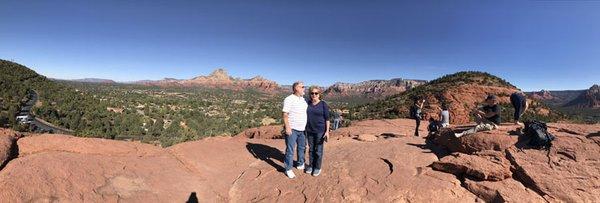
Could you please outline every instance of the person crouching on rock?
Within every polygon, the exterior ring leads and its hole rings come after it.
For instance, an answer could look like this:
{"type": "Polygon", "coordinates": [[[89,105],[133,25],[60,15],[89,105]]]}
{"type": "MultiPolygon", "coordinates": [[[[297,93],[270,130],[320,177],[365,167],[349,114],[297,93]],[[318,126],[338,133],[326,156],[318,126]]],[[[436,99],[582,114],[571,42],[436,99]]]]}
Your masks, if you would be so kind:
{"type": "Polygon", "coordinates": [[[286,148],[284,164],[285,166],[285,173],[289,179],[296,177],[292,170],[293,164],[293,158],[295,145],[297,145],[297,158],[298,160],[296,168],[300,170],[304,170],[304,162],[306,142],[305,135],[305,129],[307,121],[307,103],[303,96],[304,96],[304,86],[303,82],[298,81],[292,84],[293,93],[284,99],[283,106],[283,117],[285,132],[285,138],[286,148]]]}
{"type": "Polygon", "coordinates": [[[483,131],[487,131],[497,129],[501,121],[500,116],[500,108],[498,105],[497,97],[494,95],[488,95],[485,101],[486,103],[481,110],[479,109],[474,109],[473,114],[476,120],[477,124],[474,128],[469,129],[460,133],[455,133],[456,138],[466,135],[473,134],[477,132],[483,131]]]}
{"type": "Polygon", "coordinates": [[[307,100],[308,104],[307,113],[308,119],[306,131],[309,149],[309,164],[306,168],[305,173],[312,173],[313,176],[318,176],[322,171],[322,161],[323,157],[324,143],[328,140],[329,136],[330,121],[329,120],[329,107],[325,101],[320,100],[321,90],[316,86],[311,86],[309,89],[310,99],[307,100]]]}
{"type": "Polygon", "coordinates": [[[523,126],[523,124],[519,121],[522,116],[528,108],[528,104],[526,99],[526,95],[522,91],[518,91],[512,94],[511,93],[510,100],[512,105],[514,109],[514,114],[513,119],[514,117],[514,123],[517,125],[523,126]]]}
{"type": "Polygon", "coordinates": [[[410,109],[410,117],[414,119],[415,119],[416,125],[414,136],[419,136],[419,132],[420,122],[422,118],[422,108],[425,101],[424,99],[415,99],[413,104],[410,109]]]}

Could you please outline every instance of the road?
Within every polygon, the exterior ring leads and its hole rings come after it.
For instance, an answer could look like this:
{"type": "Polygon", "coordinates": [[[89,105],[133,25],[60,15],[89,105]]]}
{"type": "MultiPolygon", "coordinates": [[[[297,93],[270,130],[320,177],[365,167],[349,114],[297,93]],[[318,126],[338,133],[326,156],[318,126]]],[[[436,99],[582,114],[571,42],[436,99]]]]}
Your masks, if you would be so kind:
{"type": "MultiPolygon", "coordinates": [[[[46,132],[55,133],[66,134],[70,134],[73,132],[72,131],[54,126],[48,122],[36,117],[32,122],[31,120],[30,126],[36,126],[32,128],[35,128],[34,132],[46,132]]],[[[33,92],[30,92],[31,98],[21,108],[22,111],[25,110],[22,115],[28,115],[32,117],[35,117],[32,113],[31,111],[38,99],[38,95],[35,91],[31,91],[33,92]]]]}

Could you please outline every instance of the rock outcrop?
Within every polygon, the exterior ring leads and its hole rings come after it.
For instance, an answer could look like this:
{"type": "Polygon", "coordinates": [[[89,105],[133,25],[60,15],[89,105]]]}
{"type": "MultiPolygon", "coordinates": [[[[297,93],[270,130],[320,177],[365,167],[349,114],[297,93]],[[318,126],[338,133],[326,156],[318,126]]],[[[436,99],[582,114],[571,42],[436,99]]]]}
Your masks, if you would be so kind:
{"type": "Polygon", "coordinates": [[[483,152],[478,152],[473,155],[458,153],[453,153],[452,155],[444,157],[438,161],[437,161],[432,164],[432,168],[436,170],[448,172],[460,176],[466,176],[472,179],[479,180],[485,180],[498,181],[506,179],[512,176],[510,169],[510,162],[505,157],[504,152],[492,151],[481,151],[483,152]]]}
{"type": "Polygon", "coordinates": [[[358,83],[342,83],[338,82],[327,88],[323,93],[329,98],[353,96],[379,97],[392,95],[400,93],[415,87],[426,83],[428,81],[422,80],[413,80],[397,78],[396,79],[386,80],[371,80],[358,83]]]}
{"type": "Polygon", "coordinates": [[[500,130],[479,132],[471,135],[458,138],[454,136],[454,132],[461,132],[475,125],[462,125],[451,128],[443,128],[438,135],[429,137],[432,142],[445,148],[449,151],[470,154],[481,151],[488,150],[503,151],[514,145],[518,142],[518,133],[517,126],[506,125],[500,126],[500,130]]]}
{"type": "Polygon", "coordinates": [[[567,107],[586,108],[600,108],[600,86],[596,84],[595,84],[587,90],[579,95],[578,97],[563,106],[567,107]]]}
{"type": "Polygon", "coordinates": [[[199,76],[191,79],[185,80],[174,79],[170,78],[166,78],[162,80],[154,81],[140,81],[136,83],[147,85],[156,86],[170,87],[174,86],[179,87],[209,87],[216,88],[239,89],[251,88],[256,89],[268,91],[278,90],[279,86],[276,82],[269,80],[259,76],[249,79],[241,79],[230,77],[225,69],[220,68],[214,71],[208,76],[199,76]]]}
{"type": "MultiPolygon", "coordinates": [[[[314,201],[327,202],[481,202],[544,202],[548,201],[597,202],[600,185],[600,125],[549,124],[551,130],[557,137],[549,151],[530,149],[513,145],[507,147],[483,147],[472,151],[441,153],[436,146],[446,144],[433,142],[434,134],[427,139],[411,136],[415,121],[404,119],[390,120],[371,120],[354,122],[352,127],[344,128],[332,132],[332,139],[325,144],[325,154],[321,176],[315,177],[295,169],[296,179],[289,179],[282,173],[285,142],[263,133],[240,134],[234,137],[212,137],[163,148],[143,143],[45,134],[28,136],[17,140],[18,156],[12,158],[0,172],[0,199],[9,202],[63,201],[68,202],[182,202],[192,199],[209,202],[246,202],[250,201],[283,202],[314,201]]],[[[509,135],[512,128],[505,126],[489,134],[466,135],[484,139],[485,135],[509,135]]],[[[494,145],[493,142],[477,141],[478,145],[494,145]]],[[[11,134],[9,130],[2,129],[0,135],[11,134]]]]}
{"type": "Polygon", "coordinates": [[[6,129],[8,130],[1,130],[0,133],[0,169],[11,159],[15,157],[18,149],[17,148],[16,141],[20,136],[19,134],[14,131],[10,130],[6,129]]]}
{"type": "Polygon", "coordinates": [[[557,137],[548,150],[532,149],[527,146],[528,137],[520,134],[517,129],[506,124],[496,130],[468,135],[458,138],[449,136],[452,131],[461,131],[460,127],[453,129],[446,129],[441,133],[428,138],[430,142],[456,153],[446,156],[431,165],[434,169],[454,174],[465,179],[464,185],[470,191],[487,201],[520,201],[524,197],[529,197],[524,201],[535,202],[593,202],[600,201],[600,181],[600,124],[590,125],[559,123],[550,123],[547,130],[557,137]]]}

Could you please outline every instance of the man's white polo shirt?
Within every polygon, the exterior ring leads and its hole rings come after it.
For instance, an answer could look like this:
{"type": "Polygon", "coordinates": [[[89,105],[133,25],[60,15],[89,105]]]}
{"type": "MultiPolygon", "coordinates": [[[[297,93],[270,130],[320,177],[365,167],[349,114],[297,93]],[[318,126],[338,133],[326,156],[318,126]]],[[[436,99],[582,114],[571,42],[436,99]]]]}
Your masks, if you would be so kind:
{"type": "Polygon", "coordinates": [[[288,113],[288,119],[290,128],[299,131],[304,131],[307,123],[307,108],[308,106],[306,100],[302,97],[292,94],[284,99],[283,108],[283,112],[288,113]]]}

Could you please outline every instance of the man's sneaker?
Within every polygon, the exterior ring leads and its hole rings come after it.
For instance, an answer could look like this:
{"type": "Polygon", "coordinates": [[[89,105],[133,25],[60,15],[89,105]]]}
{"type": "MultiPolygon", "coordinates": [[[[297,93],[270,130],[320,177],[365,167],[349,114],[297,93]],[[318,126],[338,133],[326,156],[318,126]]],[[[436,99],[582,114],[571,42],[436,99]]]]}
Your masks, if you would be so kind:
{"type": "Polygon", "coordinates": [[[301,170],[305,169],[305,168],[304,164],[302,164],[295,167],[299,170],[301,170]]]}
{"type": "Polygon", "coordinates": [[[295,175],[293,171],[291,170],[289,170],[285,172],[286,176],[291,179],[296,177],[295,176],[295,175]]]}
{"type": "Polygon", "coordinates": [[[310,174],[314,171],[313,170],[312,167],[307,167],[305,171],[305,173],[310,174]]]}
{"type": "Polygon", "coordinates": [[[454,134],[456,138],[459,138],[463,136],[463,133],[456,133],[454,134]]]}
{"type": "Polygon", "coordinates": [[[314,169],[312,175],[312,176],[316,176],[315,177],[320,175],[321,171],[320,169],[314,169]]]}

